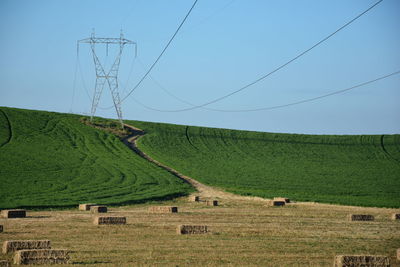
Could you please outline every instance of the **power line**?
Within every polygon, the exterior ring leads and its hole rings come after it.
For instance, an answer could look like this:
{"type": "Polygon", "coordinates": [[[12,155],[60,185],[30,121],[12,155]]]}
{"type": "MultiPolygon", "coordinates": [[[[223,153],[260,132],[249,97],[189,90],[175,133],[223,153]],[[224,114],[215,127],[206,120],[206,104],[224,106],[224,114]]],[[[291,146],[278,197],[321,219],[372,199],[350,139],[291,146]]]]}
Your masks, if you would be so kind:
{"type": "Polygon", "coordinates": [[[179,31],[194,8],[198,0],[195,0],[191,7],[177,29],[164,48],[160,54],[148,70],[145,74],[133,88],[126,96],[122,98],[121,103],[126,99],[140,86],[144,79],[148,76],[151,71],[155,66],[163,55],[179,31]]]}
{"type": "MultiPolygon", "coordinates": [[[[298,59],[323,43],[351,24],[359,18],[375,7],[384,0],[380,0],[361,13],[327,36],[299,54],[285,63],[276,68],[268,73],[264,75],[252,82],[247,84],[236,90],[230,93],[212,100],[200,105],[196,105],[188,108],[172,110],[163,110],[161,111],[168,112],[180,112],[187,111],[199,108],[203,108],[211,104],[218,102],[246,89],[272,75],[298,59]]],[[[208,107],[204,109],[209,109],[208,107]]]]}
{"type": "Polygon", "coordinates": [[[82,86],[83,84],[84,89],[89,100],[90,101],[92,101],[92,97],[91,97],[86,85],[86,84],[82,70],[80,59],[79,52],[79,51],[78,49],[77,56],[78,68],[81,80],[82,86]]]}
{"type": "MultiPolygon", "coordinates": [[[[150,79],[154,82],[154,84],[168,95],[182,103],[186,104],[190,106],[196,106],[196,104],[191,103],[179,97],[168,90],[159,82],[151,75],[149,74],[150,79]]],[[[237,0],[230,0],[230,1],[226,3],[226,4],[219,8],[209,15],[204,18],[199,22],[191,27],[187,30],[181,31],[181,34],[198,26],[211,18],[220,12],[221,12],[230,6],[234,2],[237,0]]],[[[144,70],[146,69],[145,64],[141,61],[139,57],[137,59],[140,64],[144,70]]]]}
{"type": "Polygon", "coordinates": [[[125,85],[121,93],[122,94],[124,94],[129,85],[132,74],[136,60],[137,57],[133,57],[130,67],[130,69],[128,73],[128,77],[125,83],[125,85]]]}
{"type": "MultiPolygon", "coordinates": [[[[170,96],[175,99],[182,103],[192,106],[196,106],[196,105],[189,102],[177,96],[171,92],[167,89],[150,74],[148,75],[150,78],[156,85],[156,86],[170,96]]],[[[146,69],[143,62],[139,59],[141,58],[137,58],[138,63],[139,62],[143,69],[146,69]]]]}
{"type": "Polygon", "coordinates": [[[192,30],[204,23],[208,20],[209,20],[217,14],[223,11],[235,2],[237,0],[231,0],[221,7],[217,9],[212,13],[205,17],[195,24],[188,28],[182,32],[181,33],[181,34],[189,31],[194,31],[192,30]]]}
{"type": "Polygon", "coordinates": [[[286,104],[274,106],[259,108],[254,109],[232,110],[210,109],[211,110],[222,112],[249,112],[260,111],[269,110],[287,107],[300,104],[314,101],[334,95],[339,94],[373,83],[390,77],[395,75],[400,74],[400,70],[374,79],[366,82],[361,83],[351,87],[335,91],[332,92],[327,94],[315,97],[294,102],[286,104]]]}
{"type": "MultiPolygon", "coordinates": [[[[234,2],[237,0],[231,0],[224,5],[216,10],[212,13],[202,19],[202,20],[191,27],[187,30],[190,30],[198,26],[211,18],[220,12],[221,12],[230,6],[234,2]]],[[[169,95],[175,99],[183,103],[187,104],[191,106],[196,106],[196,105],[182,99],[172,93],[168,90],[162,85],[152,76],[149,74],[150,79],[162,90],[167,94],[169,95]]],[[[138,58],[137,59],[144,70],[146,70],[145,64],[138,58]]],[[[128,80],[129,82],[130,78],[132,71],[133,66],[132,64],[128,77],[129,77],[128,80]]],[[[124,94],[128,84],[128,82],[127,82],[122,92],[122,94],[124,94]]],[[[123,21],[125,21],[128,16],[128,14],[124,19],[123,21]]],[[[188,31],[183,30],[185,31],[181,31],[181,33],[188,31]]],[[[129,12],[129,14],[131,13],[133,9],[129,12]]],[[[122,24],[121,27],[122,29],[122,24]]]]}
{"type": "MultiPolygon", "coordinates": [[[[390,77],[396,75],[400,74],[400,70],[397,71],[380,77],[379,77],[347,88],[331,92],[331,93],[326,94],[319,96],[298,101],[280,105],[265,107],[253,109],[229,110],[227,110],[207,108],[208,110],[222,112],[248,112],[263,111],[276,109],[283,108],[296,105],[314,101],[334,95],[342,93],[376,82],[390,77]]],[[[162,110],[147,106],[136,99],[133,98],[134,101],[140,105],[145,108],[153,111],[164,112],[176,112],[174,111],[168,111],[162,110]]]]}
{"type": "MultiPolygon", "coordinates": [[[[186,104],[190,106],[196,106],[196,104],[191,103],[179,97],[168,90],[159,82],[151,75],[149,73],[149,77],[157,87],[173,98],[177,100],[182,103],[186,104]]],[[[188,29],[186,30],[181,31],[181,34],[193,29],[211,18],[220,12],[221,12],[230,6],[234,2],[237,0],[230,0],[230,1],[226,3],[226,4],[219,8],[209,15],[205,17],[199,22],[188,29]]],[[[139,59],[141,58],[137,58],[138,61],[144,70],[146,69],[145,64],[139,59]]]]}

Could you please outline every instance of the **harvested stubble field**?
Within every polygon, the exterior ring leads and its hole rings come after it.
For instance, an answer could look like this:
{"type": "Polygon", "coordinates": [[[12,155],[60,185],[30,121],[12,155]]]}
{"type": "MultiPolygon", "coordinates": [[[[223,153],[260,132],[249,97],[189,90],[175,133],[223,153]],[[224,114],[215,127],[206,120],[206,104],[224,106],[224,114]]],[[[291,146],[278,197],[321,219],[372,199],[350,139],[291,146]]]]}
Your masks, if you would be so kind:
{"type": "MultiPolygon", "coordinates": [[[[0,223],[5,225],[5,232],[0,235],[0,242],[12,239],[50,239],[53,247],[71,250],[71,260],[74,265],[95,266],[332,266],[335,255],[361,254],[390,255],[392,266],[400,266],[400,261],[396,261],[396,249],[400,247],[400,223],[390,219],[391,214],[396,210],[379,208],[366,208],[306,203],[297,203],[289,204],[284,207],[267,207],[265,201],[220,199],[220,207],[211,207],[189,201],[184,198],[156,204],[179,206],[179,213],[165,214],[148,214],[148,204],[141,204],[110,209],[109,216],[127,216],[127,225],[115,226],[97,226],[92,224],[92,215],[88,212],[75,210],[30,212],[27,219],[0,219],[0,223]],[[179,224],[208,225],[211,233],[202,235],[177,235],[176,228],[179,224]],[[347,216],[352,213],[367,213],[375,216],[375,222],[349,222],[347,216]]],[[[10,259],[12,255],[1,255],[0,259],[10,259]]]]}

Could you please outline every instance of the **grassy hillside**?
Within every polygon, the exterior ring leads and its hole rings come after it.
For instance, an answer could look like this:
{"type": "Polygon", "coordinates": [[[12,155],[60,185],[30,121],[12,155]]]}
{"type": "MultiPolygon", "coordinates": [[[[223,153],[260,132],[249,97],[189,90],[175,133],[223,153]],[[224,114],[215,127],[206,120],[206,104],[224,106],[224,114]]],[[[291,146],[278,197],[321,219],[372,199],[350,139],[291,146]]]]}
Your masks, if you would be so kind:
{"type": "Polygon", "coordinates": [[[223,188],[231,192],[269,198],[276,196],[286,196],[299,201],[313,201],[349,205],[387,207],[400,207],[400,135],[324,136],[264,133],[193,127],[137,122],[130,123],[146,130],[148,134],[139,140],[139,147],[154,158],[206,184],[223,188]]]}
{"type": "Polygon", "coordinates": [[[189,186],[167,172],[151,164],[135,154],[128,148],[115,136],[85,125],[80,122],[80,116],[65,114],[26,110],[0,107],[0,208],[29,207],[52,207],[73,206],[81,202],[94,202],[106,204],[116,204],[142,202],[146,200],[161,199],[183,195],[194,190],[189,186]]]}
{"type": "MultiPolygon", "coordinates": [[[[147,134],[139,140],[139,147],[154,158],[203,183],[223,188],[230,192],[264,197],[285,196],[301,201],[312,201],[350,205],[386,207],[400,207],[400,135],[370,136],[320,136],[265,133],[183,126],[132,121],[131,124],[146,130],[147,134]]],[[[132,152],[116,136],[82,124],[79,116],[74,115],[7,108],[0,108],[0,208],[27,207],[52,207],[73,206],[80,202],[95,202],[107,204],[125,204],[172,197],[186,194],[194,190],[167,172],[149,163],[132,152]]]]}

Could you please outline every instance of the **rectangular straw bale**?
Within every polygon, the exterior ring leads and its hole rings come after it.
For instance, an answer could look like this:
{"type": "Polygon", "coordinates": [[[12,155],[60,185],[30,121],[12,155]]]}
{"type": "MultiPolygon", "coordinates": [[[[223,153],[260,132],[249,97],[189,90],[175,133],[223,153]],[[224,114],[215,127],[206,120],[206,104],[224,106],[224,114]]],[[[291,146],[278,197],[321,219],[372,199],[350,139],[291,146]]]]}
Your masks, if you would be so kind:
{"type": "Polygon", "coordinates": [[[349,218],[350,218],[351,221],[372,221],[374,220],[374,216],[373,215],[359,214],[350,214],[349,218]]]}
{"type": "Polygon", "coordinates": [[[68,264],[70,259],[69,252],[68,250],[58,249],[40,249],[38,250],[32,249],[28,250],[20,250],[15,253],[14,258],[14,264],[25,264],[23,265],[30,264],[68,264]]]}
{"type": "Polygon", "coordinates": [[[208,232],[208,226],[204,225],[178,225],[177,229],[177,233],[180,234],[204,234],[208,232]]]}
{"type": "Polygon", "coordinates": [[[168,206],[152,206],[147,210],[151,213],[177,213],[178,211],[178,207],[168,206]]]}
{"type": "Polygon", "coordinates": [[[394,213],[396,214],[392,214],[392,219],[395,220],[400,220],[400,213],[394,213]]]}
{"type": "Polygon", "coordinates": [[[281,197],[274,197],[274,199],[272,200],[277,201],[282,201],[286,203],[290,203],[290,199],[289,198],[281,197]]]}
{"type": "Polygon", "coordinates": [[[85,211],[89,211],[91,206],[96,206],[97,204],[90,203],[86,203],[84,204],[79,204],[79,210],[85,211]]]}
{"type": "Polygon", "coordinates": [[[270,203],[271,206],[285,206],[285,203],[287,202],[283,201],[272,200],[270,203]]]}
{"type": "Polygon", "coordinates": [[[362,255],[339,255],[335,257],[334,266],[337,267],[355,267],[359,266],[366,267],[373,267],[371,266],[378,267],[389,267],[390,265],[390,261],[389,257],[384,256],[362,255]]]}
{"type": "Polygon", "coordinates": [[[3,225],[0,225],[0,233],[3,232],[3,225]]]}
{"type": "Polygon", "coordinates": [[[90,206],[90,209],[91,213],[107,213],[107,207],[105,206],[90,206]]]}
{"type": "Polygon", "coordinates": [[[207,200],[206,202],[207,206],[218,206],[218,201],[216,200],[207,200]]]}
{"type": "Polygon", "coordinates": [[[10,263],[6,260],[0,260],[0,267],[10,267],[10,263]]]}
{"type": "Polygon", "coordinates": [[[25,218],[26,216],[26,210],[20,209],[14,209],[12,210],[2,210],[1,213],[2,217],[7,218],[25,218]]]}
{"type": "Polygon", "coordinates": [[[400,260],[400,248],[398,249],[397,250],[397,259],[400,260]]]}
{"type": "Polygon", "coordinates": [[[51,241],[49,240],[7,240],[9,241],[4,241],[3,246],[3,253],[5,254],[7,253],[25,249],[50,249],[51,247],[51,241]]]}
{"type": "Polygon", "coordinates": [[[126,217],[118,216],[110,216],[104,217],[106,216],[102,216],[100,217],[96,217],[94,220],[94,224],[97,225],[121,225],[126,224],[126,217]]]}
{"type": "Polygon", "coordinates": [[[200,197],[195,195],[196,196],[191,196],[190,199],[190,201],[195,202],[200,202],[200,197]]]}

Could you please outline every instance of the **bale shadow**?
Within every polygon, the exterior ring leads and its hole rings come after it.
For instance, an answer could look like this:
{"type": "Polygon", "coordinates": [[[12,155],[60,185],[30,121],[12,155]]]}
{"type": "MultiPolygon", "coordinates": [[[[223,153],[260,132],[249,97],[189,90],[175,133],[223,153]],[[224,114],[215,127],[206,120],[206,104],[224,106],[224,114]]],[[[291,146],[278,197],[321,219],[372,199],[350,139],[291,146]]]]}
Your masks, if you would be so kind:
{"type": "Polygon", "coordinates": [[[25,231],[27,232],[21,231],[22,232],[7,231],[3,231],[2,234],[9,234],[13,235],[22,234],[32,234],[32,232],[29,232],[25,231]]]}
{"type": "Polygon", "coordinates": [[[86,261],[88,262],[80,261],[73,261],[72,264],[75,265],[85,265],[100,264],[108,264],[113,262],[109,261],[101,261],[95,260],[93,261],[86,261]]]}

